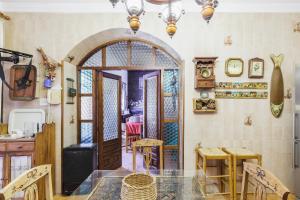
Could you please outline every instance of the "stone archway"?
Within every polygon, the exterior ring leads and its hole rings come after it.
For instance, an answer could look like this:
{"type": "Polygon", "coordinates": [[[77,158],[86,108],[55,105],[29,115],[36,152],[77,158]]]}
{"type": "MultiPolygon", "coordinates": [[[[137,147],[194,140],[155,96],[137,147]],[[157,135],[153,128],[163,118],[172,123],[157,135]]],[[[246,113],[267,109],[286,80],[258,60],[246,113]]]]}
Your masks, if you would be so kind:
{"type": "Polygon", "coordinates": [[[184,68],[183,61],[180,56],[173,48],[163,41],[149,34],[143,32],[139,32],[136,34],[132,34],[131,30],[122,28],[116,28],[103,31],[90,36],[82,41],[74,47],[69,52],[64,59],[64,61],[69,63],[73,66],[80,66],[84,60],[88,57],[100,47],[112,42],[113,41],[118,41],[127,40],[144,42],[150,44],[154,47],[162,50],[168,54],[175,61],[179,68],[181,82],[180,87],[182,92],[179,98],[179,114],[180,116],[178,120],[179,126],[179,139],[178,143],[179,147],[179,167],[182,168],[184,167],[184,143],[184,106],[184,85],[183,74],[184,68]],[[72,57],[74,59],[69,59],[72,57]]]}
{"type": "Polygon", "coordinates": [[[163,41],[147,33],[141,32],[140,31],[135,34],[132,33],[131,30],[123,28],[116,28],[114,29],[109,29],[95,34],[83,40],[72,49],[67,55],[64,59],[64,61],[69,62],[75,66],[79,65],[80,61],[90,52],[97,48],[101,45],[105,44],[111,41],[124,39],[125,40],[131,40],[129,39],[136,40],[145,41],[159,47],[170,54],[177,62],[179,65],[183,65],[183,61],[179,54],[169,45],[163,41]],[[73,57],[74,59],[70,61],[70,57],[73,57]]]}

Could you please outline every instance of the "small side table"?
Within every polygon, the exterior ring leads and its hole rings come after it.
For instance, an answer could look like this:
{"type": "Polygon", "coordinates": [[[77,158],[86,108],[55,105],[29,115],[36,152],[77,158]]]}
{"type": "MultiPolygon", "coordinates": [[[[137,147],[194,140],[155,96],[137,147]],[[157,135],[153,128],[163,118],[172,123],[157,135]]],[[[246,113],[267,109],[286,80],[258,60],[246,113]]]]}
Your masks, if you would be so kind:
{"type": "Polygon", "coordinates": [[[244,148],[223,148],[222,150],[227,153],[231,155],[232,159],[232,167],[228,167],[233,169],[233,194],[234,200],[237,200],[237,176],[243,176],[238,174],[237,173],[237,164],[238,160],[257,160],[258,165],[261,165],[262,163],[262,156],[259,154],[254,153],[244,148]]]}
{"type": "MultiPolygon", "coordinates": [[[[202,169],[204,174],[204,178],[203,183],[203,190],[201,190],[204,196],[213,195],[229,195],[231,200],[233,198],[232,183],[232,170],[231,168],[232,164],[232,160],[231,156],[223,151],[219,148],[206,148],[198,147],[195,149],[196,153],[196,170],[202,169]],[[207,161],[209,160],[226,161],[229,163],[229,168],[228,173],[230,174],[221,174],[223,173],[213,176],[208,176],[207,173],[207,161]],[[220,185],[221,191],[218,193],[207,194],[206,187],[207,187],[206,182],[207,179],[220,179],[220,185]],[[228,185],[229,192],[225,192],[224,189],[224,184],[225,178],[228,178],[228,182],[229,186],[228,185]]],[[[222,167],[222,164],[221,166],[218,167],[222,167]]]]}

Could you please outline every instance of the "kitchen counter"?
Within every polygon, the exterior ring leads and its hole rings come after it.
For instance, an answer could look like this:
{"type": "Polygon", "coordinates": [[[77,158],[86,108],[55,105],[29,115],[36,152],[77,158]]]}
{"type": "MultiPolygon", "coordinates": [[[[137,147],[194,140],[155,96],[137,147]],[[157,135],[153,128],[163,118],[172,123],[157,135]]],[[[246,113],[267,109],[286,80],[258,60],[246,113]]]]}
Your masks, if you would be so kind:
{"type": "Polygon", "coordinates": [[[0,136],[0,142],[31,142],[35,141],[35,137],[25,138],[14,138],[1,135],[0,136]]]}

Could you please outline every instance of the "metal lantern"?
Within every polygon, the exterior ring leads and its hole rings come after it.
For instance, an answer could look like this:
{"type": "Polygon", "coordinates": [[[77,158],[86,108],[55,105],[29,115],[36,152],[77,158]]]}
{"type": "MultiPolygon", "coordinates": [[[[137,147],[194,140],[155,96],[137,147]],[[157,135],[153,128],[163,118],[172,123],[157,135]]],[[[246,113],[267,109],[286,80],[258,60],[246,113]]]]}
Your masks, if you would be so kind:
{"type": "Polygon", "coordinates": [[[128,18],[129,24],[131,28],[134,32],[135,33],[139,30],[140,26],[139,16],[144,12],[144,4],[143,0],[125,0],[126,9],[130,16],[128,18]]]}
{"type": "Polygon", "coordinates": [[[175,2],[173,3],[169,3],[163,10],[159,15],[167,25],[166,31],[171,38],[173,37],[177,30],[176,24],[179,19],[181,18],[182,14],[184,14],[184,10],[182,8],[181,2],[175,2]]]}
{"type": "Polygon", "coordinates": [[[218,5],[218,1],[216,0],[195,0],[198,4],[202,6],[202,10],[201,12],[203,19],[207,21],[208,24],[209,22],[213,16],[214,14],[215,9],[218,5]]]}
{"type": "Polygon", "coordinates": [[[115,6],[120,0],[109,0],[111,3],[114,8],[115,6]]]}

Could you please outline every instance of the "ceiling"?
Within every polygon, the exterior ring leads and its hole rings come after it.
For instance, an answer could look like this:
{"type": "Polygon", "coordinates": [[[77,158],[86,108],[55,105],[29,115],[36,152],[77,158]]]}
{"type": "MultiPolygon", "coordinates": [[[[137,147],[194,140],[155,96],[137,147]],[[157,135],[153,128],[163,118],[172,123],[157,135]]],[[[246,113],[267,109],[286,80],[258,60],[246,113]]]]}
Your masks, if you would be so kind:
{"type": "MultiPolygon", "coordinates": [[[[125,12],[124,5],[121,3],[119,3],[114,10],[108,0],[0,0],[0,10],[6,12],[47,12],[86,13],[125,12]]],[[[219,6],[216,12],[300,12],[300,0],[219,0],[219,6]]],[[[196,4],[194,0],[182,0],[184,8],[186,12],[200,12],[200,7],[196,4]]],[[[149,12],[159,12],[160,10],[159,6],[157,6],[146,3],[145,10],[149,12]]]]}

